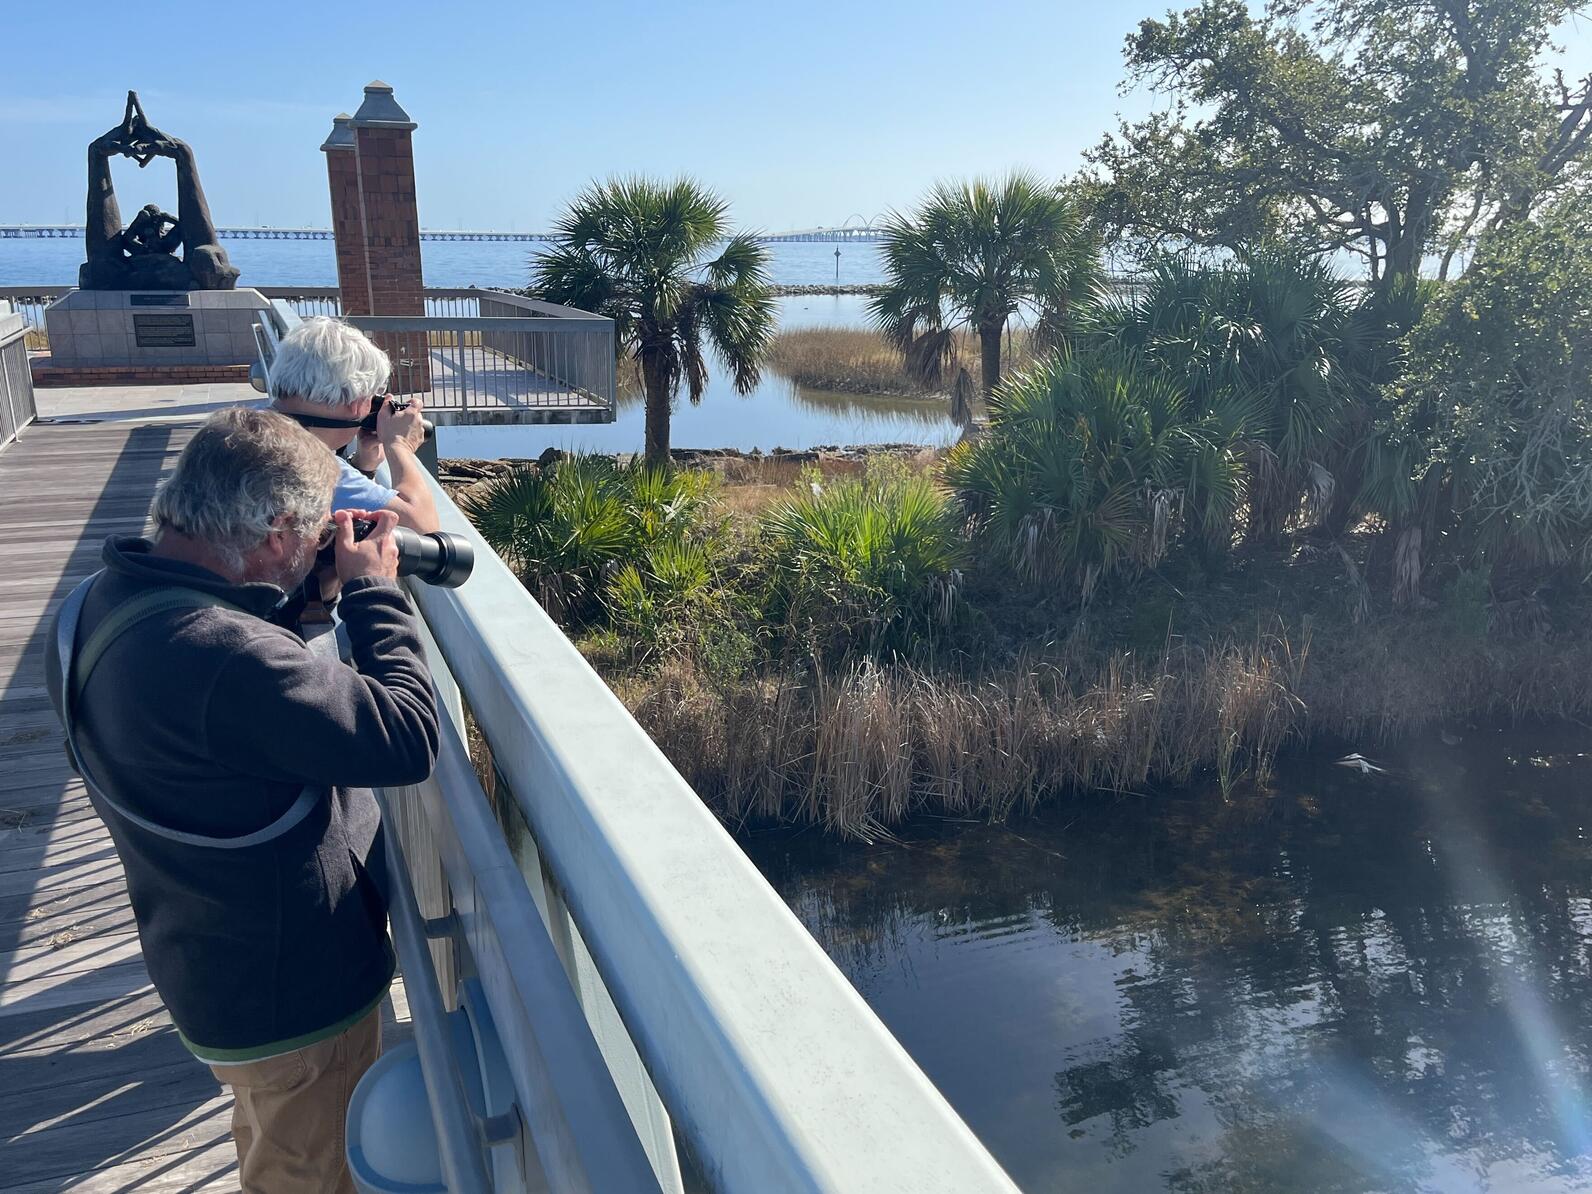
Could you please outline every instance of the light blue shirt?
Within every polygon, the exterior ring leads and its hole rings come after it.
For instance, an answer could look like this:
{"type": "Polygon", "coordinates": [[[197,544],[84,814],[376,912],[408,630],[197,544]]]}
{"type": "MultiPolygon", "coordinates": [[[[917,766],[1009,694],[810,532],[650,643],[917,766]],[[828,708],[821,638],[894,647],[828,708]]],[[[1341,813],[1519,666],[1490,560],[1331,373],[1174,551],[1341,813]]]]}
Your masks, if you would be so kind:
{"type": "MultiPolygon", "coordinates": [[[[339,454],[340,476],[334,491],[331,509],[335,511],[345,509],[373,511],[382,509],[399,496],[397,492],[376,480],[368,479],[339,454]]],[[[377,470],[378,479],[385,476],[385,464],[377,470]]]]}

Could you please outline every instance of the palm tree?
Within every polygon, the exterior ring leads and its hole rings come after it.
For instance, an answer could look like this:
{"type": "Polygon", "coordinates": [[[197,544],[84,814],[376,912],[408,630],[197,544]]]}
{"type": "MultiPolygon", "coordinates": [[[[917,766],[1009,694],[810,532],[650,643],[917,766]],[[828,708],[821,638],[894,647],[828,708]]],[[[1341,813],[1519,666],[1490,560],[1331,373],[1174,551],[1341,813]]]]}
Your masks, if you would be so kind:
{"type": "Polygon", "coordinates": [[[625,177],[590,186],[576,198],[555,226],[554,247],[533,264],[533,287],[543,299],[609,316],[615,320],[619,348],[637,360],[645,393],[645,456],[649,464],[665,465],[669,458],[671,405],[683,381],[693,404],[700,401],[706,383],[705,342],[718,354],[741,394],[749,393],[760,381],[761,360],[774,332],[774,306],[767,269],[768,253],[747,234],[729,235],[726,202],[688,178],[665,182],[625,177]]]}
{"type": "Polygon", "coordinates": [[[1248,486],[1250,534],[1270,540],[1303,514],[1313,522],[1326,520],[1341,496],[1353,497],[1353,478],[1366,436],[1365,367],[1372,347],[1352,289],[1323,257],[1302,257],[1274,246],[1262,246],[1225,265],[1205,266],[1172,257],[1159,262],[1142,293],[1132,301],[1103,305],[1098,312],[1098,337],[1132,349],[1185,384],[1195,408],[1208,411],[1226,395],[1237,396],[1253,407],[1248,486]]]}
{"type": "Polygon", "coordinates": [[[1097,583],[1134,566],[1153,567],[1182,532],[1204,539],[1225,534],[1246,495],[1240,451],[1253,410],[1246,402],[1226,394],[1204,411],[1191,406],[1187,384],[1120,343],[1107,343],[1086,351],[1062,350],[1042,365],[1006,383],[992,399],[989,434],[951,450],[944,477],[963,497],[980,536],[1012,561],[1019,575],[1036,584],[1073,586],[1086,603],[1097,583]]]}
{"type": "Polygon", "coordinates": [[[970,418],[970,377],[957,361],[958,332],[969,331],[978,336],[984,396],[992,395],[1001,378],[1001,339],[1010,318],[1021,312],[1034,317],[1033,335],[1037,348],[1059,347],[1075,305],[1093,294],[1100,275],[1096,241],[1078,206],[1064,190],[1021,171],[1001,179],[937,184],[914,214],[892,213],[885,223],[883,252],[887,289],[870,303],[871,315],[883,334],[902,351],[908,370],[926,385],[938,386],[950,375],[957,417],[965,424],[970,418]]]}

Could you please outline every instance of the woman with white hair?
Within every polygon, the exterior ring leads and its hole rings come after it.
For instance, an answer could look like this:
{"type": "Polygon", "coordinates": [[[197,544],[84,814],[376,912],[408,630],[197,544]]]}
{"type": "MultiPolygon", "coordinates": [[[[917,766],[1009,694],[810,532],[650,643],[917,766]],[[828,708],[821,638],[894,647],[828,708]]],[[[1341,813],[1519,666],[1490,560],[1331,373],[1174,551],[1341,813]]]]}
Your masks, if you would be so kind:
{"type": "Polygon", "coordinates": [[[360,331],[336,319],[322,316],[308,318],[281,339],[270,373],[271,407],[299,423],[337,454],[342,473],[334,495],[333,509],[392,510],[401,524],[423,533],[439,530],[438,515],[417,452],[423,442],[422,402],[415,397],[407,409],[394,412],[383,402],[374,434],[360,429],[374,399],[385,394],[391,370],[389,357],[360,331]],[[390,472],[390,484],[379,484],[371,475],[384,459],[390,472]],[[358,444],[352,464],[340,454],[357,439],[358,444]]]}

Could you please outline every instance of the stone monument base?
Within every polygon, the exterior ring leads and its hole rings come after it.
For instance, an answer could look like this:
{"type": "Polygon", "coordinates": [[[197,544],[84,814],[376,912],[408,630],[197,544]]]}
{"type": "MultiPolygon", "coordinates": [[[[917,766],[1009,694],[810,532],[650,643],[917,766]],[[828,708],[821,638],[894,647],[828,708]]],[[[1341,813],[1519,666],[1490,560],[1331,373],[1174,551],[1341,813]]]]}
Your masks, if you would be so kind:
{"type": "Polygon", "coordinates": [[[269,303],[257,290],[123,291],[73,289],[47,307],[44,313],[52,366],[63,369],[246,366],[257,358],[252,326],[269,303]]]}

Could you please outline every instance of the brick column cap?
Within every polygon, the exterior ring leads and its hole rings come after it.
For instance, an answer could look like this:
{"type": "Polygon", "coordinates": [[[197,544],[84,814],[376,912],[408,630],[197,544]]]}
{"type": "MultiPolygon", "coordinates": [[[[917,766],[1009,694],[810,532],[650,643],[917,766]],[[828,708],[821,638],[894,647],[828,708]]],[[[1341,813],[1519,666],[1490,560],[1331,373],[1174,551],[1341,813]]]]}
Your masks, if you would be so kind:
{"type": "Polygon", "coordinates": [[[352,117],[344,111],[334,117],[333,129],[320,148],[324,152],[336,150],[355,150],[356,140],[351,125],[352,117]]]}
{"type": "Polygon", "coordinates": [[[351,128],[376,128],[406,130],[413,130],[418,127],[394,98],[393,87],[379,80],[375,80],[365,86],[363,102],[351,121],[351,128]]]}

